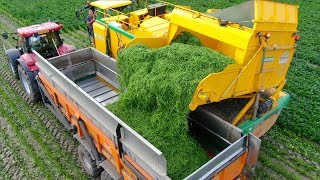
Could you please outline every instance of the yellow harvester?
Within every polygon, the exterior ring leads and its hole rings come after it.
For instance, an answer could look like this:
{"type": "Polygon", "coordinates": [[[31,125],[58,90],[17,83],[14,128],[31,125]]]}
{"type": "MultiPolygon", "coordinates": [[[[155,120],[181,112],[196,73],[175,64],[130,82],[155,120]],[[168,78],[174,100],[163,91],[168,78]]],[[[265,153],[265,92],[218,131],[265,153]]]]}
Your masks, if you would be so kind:
{"type": "Polygon", "coordinates": [[[132,1],[94,1],[90,5],[96,8],[97,19],[93,25],[94,35],[94,45],[96,49],[117,59],[118,51],[138,43],[144,44],[152,48],[157,48],[165,46],[183,32],[190,32],[198,37],[205,46],[220,52],[234,59],[237,64],[230,65],[222,72],[210,74],[199,83],[189,107],[191,111],[195,111],[198,107],[204,105],[213,107],[207,108],[227,121],[243,129],[246,133],[251,132],[258,136],[264,134],[275,122],[280,112],[285,106],[289,99],[289,95],[281,91],[286,81],[286,75],[296,48],[297,34],[298,6],[260,0],[246,2],[242,4],[221,10],[209,9],[207,13],[202,13],[195,11],[188,7],[177,6],[161,1],[156,4],[149,5],[143,9],[132,11],[127,14],[120,12],[124,7],[132,5],[132,1]],[[167,11],[171,7],[175,8],[171,11],[167,11]]]}
{"type": "Polygon", "coordinates": [[[239,5],[220,10],[211,9],[206,13],[202,13],[192,10],[188,7],[176,6],[163,2],[149,5],[143,9],[132,11],[126,14],[119,11],[125,12],[132,2],[124,0],[105,0],[93,2],[85,8],[95,9],[97,18],[93,25],[93,38],[94,48],[87,48],[56,57],[46,59],[33,50],[37,60],[36,64],[39,69],[39,73],[36,78],[43,101],[56,115],[65,127],[69,130],[73,129],[77,132],[74,136],[80,143],[78,151],[81,163],[88,174],[94,177],[99,176],[103,179],[170,179],[167,170],[167,155],[163,153],[118,117],[108,110],[106,106],[118,101],[120,84],[117,79],[118,75],[116,61],[119,50],[141,43],[152,48],[159,48],[167,45],[183,32],[189,32],[198,37],[203,45],[226,55],[234,59],[236,63],[228,66],[221,72],[210,74],[199,82],[189,106],[190,112],[187,117],[190,133],[210,155],[211,159],[186,177],[180,177],[188,180],[199,179],[234,179],[249,175],[256,164],[261,141],[254,136],[260,136],[270,129],[289,100],[289,95],[281,91],[286,81],[286,75],[296,47],[296,42],[299,38],[297,32],[298,6],[284,4],[261,0],[249,1],[239,5]]]}

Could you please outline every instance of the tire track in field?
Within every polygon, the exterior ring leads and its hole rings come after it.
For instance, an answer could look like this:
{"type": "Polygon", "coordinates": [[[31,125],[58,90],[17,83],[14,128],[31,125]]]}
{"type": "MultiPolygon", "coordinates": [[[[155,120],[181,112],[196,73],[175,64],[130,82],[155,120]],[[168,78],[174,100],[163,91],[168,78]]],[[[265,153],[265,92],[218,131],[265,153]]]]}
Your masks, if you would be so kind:
{"type": "MultiPolygon", "coordinates": [[[[19,95],[25,100],[27,100],[27,104],[31,107],[33,112],[35,112],[37,117],[38,117],[43,121],[42,124],[46,129],[50,131],[50,135],[55,136],[53,137],[57,140],[57,144],[58,144],[65,150],[69,153],[68,155],[71,156],[68,160],[66,159],[62,161],[61,160],[57,160],[57,162],[61,161],[64,165],[68,165],[73,166],[72,164],[74,163],[75,167],[79,167],[80,163],[80,162],[77,157],[77,142],[73,139],[71,135],[65,132],[64,128],[51,113],[51,112],[46,109],[42,104],[33,103],[28,100],[23,91],[18,80],[14,79],[11,75],[11,73],[7,71],[1,71],[1,75],[7,79],[8,81],[19,95]],[[49,117],[47,114],[51,114],[49,117]],[[70,151],[72,154],[70,155],[70,151]]],[[[5,18],[0,18],[1,25],[2,24],[6,24],[5,28],[7,32],[8,30],[7,26],[13,28],[16,27],[9,24],[13,22],[7,22],[5,18]]],[[[71,174],[76,174],[75,177],[78,176],[85,177],[84,172],[82,169],[81,172],[75,171],[77,172],[71,172],[71,174]]],[[[1,62],[4,66],[7,63],[3,61],[1,62]]]]}
{"type": "MultiPolygon", "coordinates": [[[[71,135],[62,130],[60,130],[64,128],[63,127],[57,120],[46,107],[41,104],[31,102],[26,96],[24,93],[23,89],[22,89],[19,81],[12,77],[11,71],[10,73],[8,68],[5,70],[1,71],[1,75],[6,78],[6,79],[11,85],[14,89],[28,104],[37,114],[43,121],[45,126],[53,133],[60,143],[63,148],[75,154],[77,153],[77,145],[76,141],[72,138],[68,137],[71,135]]],[[[7,62],[5,61],[1,58],[0,62],[3,66],[7,66],[7,62]]],[[[4,41],[2,42],[6,43],[7,47],[13,47],[8,41],[4,41]]],[[[3,58],[6,55],[2,55],[3,58]]],[[[0,19],[1,21],[1,17],[0,15],[0,19]]]]}
{"type": "MultiPolygon", "coordinates": [[[[15,97],[9,96],[5,97],[6,101],[10,106],[13,110],[13,112],[20,110],[20,113],[17,113],[17,116],[21,125],[25,127],[26,131],[33,141],[32,144],[36,147],[37,153],[42,157],[47,157],[44,159],[45,165],[52,168],[52,172],[56,177],[67,176],[64,178],[70,178],[70,174],[75,174],[75,176],[83,174],[83,172],[80,168],[76,166],[72,166],[69,162],[77,163],[75,157],[71,155],[60,147],[59,142],[55,139],[54,135],[58,135],[58,130],[54,129],[55,134],[47,133],[45,126],[38,116],[38,119],[32,112],[31,108],[25,108],[29,105],[15,97]],[[14,106],[14,104],[19,104],[19,106],[14,106]]],[[[14,90],[9,88],[11,87],[6,86],[10,92],[14,90]]]]}
{"type": "MultiPolygon", "coordinates": [[[[40,118],[43,123],[43,124],[52,134],[57,140],[60,144],[62,148],[75,156],[77,156],[77,144],[76,140],[73,139],[70,134],[65,131],[63,126],[61,124],[53,115],[43,104],[35,103],[31,102],[24,93],[24,92],[20,84],[20,82],[12,77],[11,72],[7,72],[9,71],[7,70],[3,71],[0,71],[0,75],[1,75],[6,78],[13,88],[20,96],[25,102],[32,110],[36,115],[36,116],[40,118]]],[[[0,62],[5,63],[5,62],[0,61],[0,62]]]]}
{"type": "MultiPolygon", "coordinates": [[[[21,178],[21,173],[19,169],[16,164],[12,154],[10,150],[6,147],[4,143],[2,143],[0,145],[0,160],[2,163],[0,166],[2,173],[3,174],[5,179],[17,179],[21,178]]],[[[1,140],[2,142],[5,140],[1,138],[1,140]]]]}
{"type": "MultiPolygon", "coordinates": [[[[12,100],[9,94],[10,92],[2,85],[0,89],[1,99],[0,101],[2,105],[1,113],[7,120],[11,127],[15,127],[13,129],[18,138],[23,144],[26,148],[28,152],[28,155],[32,156],[32,157],[36,164],[41,170],[46,178],[50,179],[54,178],[55,174],[58,174],[57,171],[51,163],[46,157],[44,146],[39,142],[39,138],[34,135],[32,131],[30,125],[27,124],[28,118],[20,113],[23,111],[18,107],[18,103],[12,100]]],[[[2,82],[4,80],[1,78],[2,82]]]]}
{"type": "Polygon", "coordinates": [[[30,169],[34,167],[33,166],[31,160],[28,156],[25,156],[26,152],[24,150],[20,145],[20,142],[17,142],[15,135],[10,127],[7,123],[6,120],[0,117],[0,143],[1,141],[0,148],[0,162],[4,163],[0,166],[1,170],[5,171],[8,177],[3,179],[15,179],[30,178],[34,179],[37,177],[28,177],[26,176],[30,174],[30,169]],[[12,144],[16,144],[14,148],[12,144]]]}
{"type": "MultiPolygon", "coordinates": [[[[268,136],[263,137],[263,148],[261,153],[267,154],[273,160],[274,164],[282,164],[281,169],[287,171],[284,173],[288,174],[291,173],[299,175],[299,179],[315,179],[320,176],[320,168],[318,158],[319,160],[319,151],[317,151],[317,147],[312,148],[308,147],[300,147],[304,150],[302,151],[298,150],[292,150],[288,144],[268,136]],[[306,150],[309,148],[307,155],[303,151],[306,150]]],[[[295,142],[297,137],[293,137],[289,134],[284,133],[282,136],[286,136],[286,138],[290,139],[295,142]]],[[[279,137],[280,139],[284,137],[279,137]]],[[[270,167],[274,168],[275,166],[270,167]]],[[[301,139],[297,140],[300,141],[301,139]]]]}

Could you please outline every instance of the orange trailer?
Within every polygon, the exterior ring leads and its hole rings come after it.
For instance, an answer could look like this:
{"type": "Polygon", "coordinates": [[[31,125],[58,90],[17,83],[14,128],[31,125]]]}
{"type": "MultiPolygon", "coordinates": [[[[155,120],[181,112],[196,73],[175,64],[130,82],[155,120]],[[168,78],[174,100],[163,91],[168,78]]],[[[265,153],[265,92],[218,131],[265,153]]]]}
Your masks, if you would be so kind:
{"type": "MultiPolygon", "coordinates": [[[[91,48],[87,48],[75,52],[46,60],[36,52],[38,66],[40,70],[37,80],[44,103],[51,109],[67,129],[76,131],[74,137],[80,142],[79,151],[80,160],[87,173],[94,177],[101,175],[101,179],[170,179],[167,174],[167,163],[165,155],[105,107],[107,105],[116,101],[119,98],[116,63],[114,59],[91,48]]],[[[180,177],[187,179],[233,179],[249,172],[255,167],[260,146],[260,140],[251,134],[244,134],[242,130],[231,124],[207,112],[198,115],[194,114],[187,119],[193,122],[190,126],[191,133],[208,152],[217,152],[213,158],[187,177],[180,177]]]]}

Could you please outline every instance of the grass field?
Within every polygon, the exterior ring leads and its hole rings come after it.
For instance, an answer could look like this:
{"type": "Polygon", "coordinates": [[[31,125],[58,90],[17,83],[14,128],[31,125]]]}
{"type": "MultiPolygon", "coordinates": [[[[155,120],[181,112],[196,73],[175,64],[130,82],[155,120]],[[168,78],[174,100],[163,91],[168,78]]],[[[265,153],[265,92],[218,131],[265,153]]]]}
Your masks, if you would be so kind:
{"type": "MultiPolygon", "coordinates": [[[[262,146],[256,173],[256,179],[318,179],[320,175],[320,154],[319,150],[320,138],[320,94],[318,90],[320,86],[319,76],[320,50],[319,38],[320,28],[320,0],[281,0],[285,2],[299,5],[299,33],[302,37],[288,74],[288,81],[285,89],[292,97],[288,106],[282,113],[277,123],[262,139],[262,146]]],[[[76,150],[77,144],[72,138],[72,134],[66,132],[55,117],[42,105],[28,102],[22,92],[19,82],[11,77],[2,49],[0,55],[0,116],[5,118],[0,120],[0,179],[16,179],[20,178],[31,179],[63,179],[67,178],[74,179],[88,179],[78,162],[76,150]]],[[[58,0],[47,3],[43,1],[27,1],[22,5],[19,0],[8,1],[0,0],[0,9],[2,13],[0,17],[0,33],[14,31],[17,27],[47,20],[60,20],[68,28],[63,35],[64,40],[69,44],[73,44],[78,48],[89,46],[86,34],[80,27],[83,22],[74,19],[74,10],[81,6],[85,1],[66,1],[58,0]]],[[[220,8],[226,7],[244,1],[236,0],[225,1],[221,0],[210,1],[204,0],[170,0],[180,4],[193,6],[196,10],[205,11],[207,7],[220,8]]],[[[13,41],[5,42],[0,39],[0,44],[4,43],[8,47],[15,45],[13,41]]]]}

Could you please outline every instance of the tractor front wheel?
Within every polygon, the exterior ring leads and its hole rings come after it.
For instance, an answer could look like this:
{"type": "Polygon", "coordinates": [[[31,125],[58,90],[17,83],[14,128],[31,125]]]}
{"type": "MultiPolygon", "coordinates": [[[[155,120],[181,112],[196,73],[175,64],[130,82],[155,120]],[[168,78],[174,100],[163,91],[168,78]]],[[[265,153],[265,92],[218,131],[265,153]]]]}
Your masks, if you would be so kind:
{"type": "Polygon", "coordinates": [[[18,73],[20,78],[21,84],[23,88],[25,93],[30,100],[34,102],[36,102],[40,100],[41,98],[41,94],[39,92],[35,92],[33,88],[32,89],[33,85],[32,82],[30,78],[26,72],[19,63],[18,68],[18,73]]]}
{"type": "Polygon", "coordinates": [[[12,63],[15,63],[11,61],[13,60],[8,56],[7,60],[8,58],[8,65],[13,75],[16,79],[19,79],[18,69],[15,64],[12,63]]]}
{"type": "Polygon", "coordinates": [[[78,153],[80,161],[86,172],[92,177],[97,177],[101,174],[102,170],[102,168],[98,168],[96,164],[96,161],[91,157],[89,153],[83,145],[79,145],[78,149],[78,153]]]}

